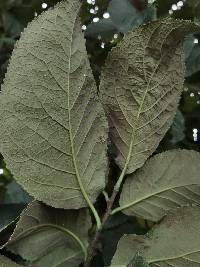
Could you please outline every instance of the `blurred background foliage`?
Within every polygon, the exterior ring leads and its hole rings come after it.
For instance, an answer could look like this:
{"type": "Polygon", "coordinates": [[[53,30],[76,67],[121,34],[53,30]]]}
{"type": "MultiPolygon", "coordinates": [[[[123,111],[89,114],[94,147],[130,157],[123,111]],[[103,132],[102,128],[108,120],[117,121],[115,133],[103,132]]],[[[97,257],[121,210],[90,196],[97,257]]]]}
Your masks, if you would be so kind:
{"type": "MultiPolygon", "coordinates": [[[[187,19],[200,23],[200,0],[148,0],[82,0],[81,18],[82,22],[82,29],[86,38],[86,45],[92,69],[98,86],[100,77],[101,69],[109,52],[113,46],[120,42],[126,32],[133,30],[140,25],[156,19],[168,16],[176,18],[187,19]]],[[[186,79],[180,105],[172,126],[161,143],[156,152],[177,148],[193,149],[200,152],[200,44],[200,40],[198,35],[188,35],[184,43],[186,66],[186,79]]],[[[16,41],[20,38],[20,34],[30,21],[44,11],[58,2],[58,0],[0,0],[0,83],[2,83],[4,78],[10,57],[16,41]]],[[[13,179],[12,174],[7,170],[4,162],[2,156],[0,157],[0,245],[4,242],[11,231],[21,211],[31,199],[13,179]]],[[[102,254],[105,254],[104,261],[109,265],[110,258],[114,251],[118,240],[123,233],[144,233],[149,226],[148,222],[132,220],[124,215],[114,216],[108,223],[106,227],[102,238],[104,250],[102,254]],[[112,239],[112,244],[108,241],[112,239]]],[[[102,257],[97,258],[94,266],[102,266],[102,257]]],[[[117,170],[112,172],[114,175],[117,170]]],[[[109,186],[112,186],[112,181],[109,186]]]]}

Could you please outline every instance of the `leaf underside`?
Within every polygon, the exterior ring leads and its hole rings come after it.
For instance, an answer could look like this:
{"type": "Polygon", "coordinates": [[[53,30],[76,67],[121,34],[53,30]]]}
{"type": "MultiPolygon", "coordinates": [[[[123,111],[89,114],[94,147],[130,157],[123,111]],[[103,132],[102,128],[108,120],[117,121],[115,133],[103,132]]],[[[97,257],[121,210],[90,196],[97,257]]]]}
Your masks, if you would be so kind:
{"type": "Polygon", "coordinates": [[[143,165],[146,160],[154,151],[170,126],[174,117],[182,90],[183,86],[185,68],[184,64],[183,41],[185,35],[192,31],[199,31],[199,27],[190,22],[186,21],[165,19],[142,26],[125,36],[124,40],[113,49],[109,55],[102,73],[100,89],[103,103],[107,114],[109,118],[111,142],[116,146],[116,161],[121,168],[125,168],[126,173],[131,173],[143,165]]]}
{"type": "Polygon", "coordinates": [[[136,216],[141,217],[147,220],[155,221],[156,222],[166,215],[169,210],[190,204],[200,205],[200,181],[199,177],[200,169],[200,155],[198,152],[186,150],[172,150],[155,156],[146,162],[144,166],[136,173],[127,177],[120,196],[120,205],[126,215],[136,216]]]}
{"type": "Polygon", "coordinates": [[[105,185],[105,175],[107,167],[106,148],[107,125],[104,112],[96,94],[96,85],[89,64],[85,47],[85,41],[82,33],[78,16],[80,5],[79,1],[71,1],[67,0],[60,3],[40,16],[32,22],[24,32],[13,53],[1,94],[0,105],[0,124],[1,130],[0,137],[1,151],[9,168],[10,168],[16,179],[27,191],[37,199],[55,207],[67,209],[85,207],[87,203],[83,197],[80,188],[80,182],[93,203],[105,185]]]}
{"type": "MultiPolygon", "coordinates": [[[[131,244],[137,244],[138,249],[143,255],[151,267],[187,267],[185,266],[194,267],[200,267],[200,234],[199,230],[200,226],[200,207],[183,207],[185,208],[180,208],[173,211],[166,216],[159,226],[158,224],[149,235],[149,237],[144,237],[143,239],[133,235],[125,236],[119,242],[117,251],[113,259],[111,267],[118,267],[116,266],[125,267],[133,256],[130,249],[129,250],[125,249],[131,244]],[[126,259],[124,259],[123,264],[120,263],[121,261],[119,256],[126,252],[126,259]],[[121,264],[117,265],[119,263],[121,264]]],[[[133,252],[135,251],[133,247],[133,252]]]]}
{"type": "Polygon", "coordinates": [[[6,245],[7,249],[14,253],[31,262],[38,267],[54,266],[65,267],[77,266],[84,260],[84,255],[80,247],[73,238],[53,228],[43,228],[40,226],[47,224],[53,224],[64,227],[72,232],[80,238],[87,247],[88,232],[91,226],[90,216],[88,211],[86,209],[76,210],[68,210],[64,211],[61,209],[56,209],[44,205],[36,201],[33,201],[22,214],[15,230],[9,241],[6,245]]]}
{"type": "Polygon", "coordinates": [[[0,256],[0,267],[22,267],[22,266],[15,263],[9,259],[1,255],[0,256]]]}
{"type": "Polygon", "coordinates": [[[136,254],[136,255],[132,261],[130,261],[132,262],[128,264],[127,267],[149,267],[149,266],[145,259],[139,255],[136,254]]]}
{"type": "Polygon", "coordinates": [[[143,236],[131,235],[124,235],[120,240],[117,247],[117,250],[112,260],[111,267],[126,267],[135,256],[139,251],[140,253],[141,247],[142,249],[145,242],[145,241],[143,236]]]}

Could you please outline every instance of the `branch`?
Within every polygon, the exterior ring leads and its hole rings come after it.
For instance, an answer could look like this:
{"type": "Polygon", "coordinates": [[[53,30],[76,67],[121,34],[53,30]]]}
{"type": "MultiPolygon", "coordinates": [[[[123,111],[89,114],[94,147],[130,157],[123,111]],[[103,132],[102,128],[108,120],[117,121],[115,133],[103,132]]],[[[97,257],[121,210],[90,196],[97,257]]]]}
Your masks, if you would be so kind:
{"type": "Polygon", "coordinates": [[[92,260],[95,255],[97,247],[96,246],[100,239],[101,235],[101,233],[108,219],[112,212],[112,208],[116,197],[118,193],[118,190],[114,190],[111,197],[110,198],[107,203],[107,208],[102,220],[101,227],[102,228],[98,229],[89,247],[87,257],[85,264],[85,267],[90,267],[90,264],[92,260]]]}

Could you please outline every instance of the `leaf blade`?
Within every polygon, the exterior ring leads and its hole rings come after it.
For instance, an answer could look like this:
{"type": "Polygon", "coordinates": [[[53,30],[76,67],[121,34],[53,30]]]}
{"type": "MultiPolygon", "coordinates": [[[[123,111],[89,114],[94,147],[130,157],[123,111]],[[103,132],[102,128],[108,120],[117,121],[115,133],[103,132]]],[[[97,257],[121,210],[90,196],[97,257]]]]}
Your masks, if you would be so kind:
{"type": "Polygon", "coordinates": [[[143,251],[143,247],[146,245],[146,241],[144,237],[143,236],[131,235],[124,235],[120,240],[118,244],[116,252],[112,260],[111,267],[127,267],[127,266],[134,257],[139,253],[143,251]]]}
{"type": "Polygon", "coordinates": [[[139,255],[136,254],[136,255],[132,261],[131,260],[130,264],[127,265],[127,267],[149,267],[149,266],[145,259],[139,255]]]}
{"type": "Polygon", "coordinates": [[[142,218],[156,222],[166,215],[169,210],[190,204],[200,205],[200,183],[198,175],[199,171],[200,156],[198,152],[186,150],[173,150],[156,155],[146,162],[144,166],[135,174],[128,177],[123,187],[120,199],[120,207],[126,215],[142,217],[142,218]],[[189,164],[190,168],[187,168],[189,164]]]}
{"type": "Polygon", "coordinates": [[[113,49],[109,56],[102,74],[102,78],[100,87],[102,98],[109,120],[111,136],[111,140],[116,147],[116,163],[127,173],[131,173],[143,165],[146,160],[154,151],[170,126],[176,111],[182,90],[184,79],[184,65],[182,44],[177,42],[183,40],[184,35],[193,30],[199,31],[199,27],[187,22],[166,19],[158,21],[140,27],[132,33],[129,33],[121,43],[117,47],[113,49]],[[174,55],[172,52],[172,47],[174,50],[174,55]]]}
{"type": "Polygon", "coordinates": [[[107,166],[106,147],[107,124],[103,110],[96,94],[96,85],[88,62],[84,39],[77,16],[79,11],[80,3],[76,1],[63,1],[54,8],[45,12],[31,23],[25,31],[14,52],[11,61],[2,90],[1,99],[1,119],[0,123],[3,128],[1,139],[1,148],[7,164],[15,176],[17,180],[28,192],[39,200],[55,207],[70,208],[78,208],[86,206],[95,200],[105,185],[105,175],[107,166]],[[23,57],[20,55],[24,51],[23,57]]]}
{"type": "Polygon", "coordinates": [[[135,246],[138,254],[139,252],[146,260],[151,267],[178,266],[176,267],[187,266],[196,267],[200,265],[200,252],[199,231],[198,231],[200,224],[200,211],[199,207],[192,206],[194,207],[184,207],[171,211],[158,226],[157,224],[150,233],[143,237],[132,235],[128,235],[121,238],[116,253],[113,258],[112,267],[118,266],[125,267],[129,262],[133,256],[135,246]],[[125,248],[130,247],[131,244],[135,244],[131,252],[131,248],[125,250],[125,248]],[[127,253],[126,258],[123,255],[127,253]]]}
{"type": "Polygon", "coordinates": [[[77,210],[67,210],[65,211],[48,207],[34,200],[22,214],[14,232],[10,239],[6,245],[7,249],[16,254],[18,254],[23,258],[30,261],[38,267],[53,266],[62,261],[65,266],[78,266],[83,261],[85,256],[79,243],[70,235],[66,236],[63,232],[59,230],[60,227],[65,228],[80,239],[83,244],[87,247],[88,241],[88,231],[91,226],[90,217],[88,211],[84,209],[76,211],[77,210]],[[51,227],[51,225],[55,225],[55,227],[51,227]]]}
{"type": "Polygon", "coordinates": [[[21,266],[22,267],[22,265],[19,265],[7,258],[1,255],[0,256],[0,267],[20,267],[21,266]]]}

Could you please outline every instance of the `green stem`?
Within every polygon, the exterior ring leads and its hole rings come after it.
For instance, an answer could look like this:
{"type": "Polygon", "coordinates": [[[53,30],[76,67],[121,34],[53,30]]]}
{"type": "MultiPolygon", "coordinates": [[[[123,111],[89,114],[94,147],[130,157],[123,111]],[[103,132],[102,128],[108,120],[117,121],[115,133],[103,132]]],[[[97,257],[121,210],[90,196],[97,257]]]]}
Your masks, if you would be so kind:
{"type": "MultiPolygon", "coordinates": [[[[84,255],[84,257],[85,261],[87,257],[87,249],[85,245],[84,244],[81,239],[72,232],[64,227],[58,225],[52,224],[42,224],[40,225],[31,227],[18,236],[17,238],[21,237],[27,234],[28,232],[41,229],[44,228],[53,228],[58,230],[69,236],[70,236],[77,242],[81,249],[84,255]]],[[[15,240],[13,239],[10,243],[14,242],[15,240]]]]}
{"type": "MultiPolygon", "coordinates": [[[[88,250],[88,255],[84,265],[85,267],[89,267],[96,250],[96,244],[98,243],[101,236],[101,233],[108,219],[112,213],[112,208],[117,195],[121,186],[121,184],[126,173],[127,168],[128,166],[128,162],[126,162],[125,166],[116,184],[112,193],[111,197],[109,199],[107,192],[105,191],[102,192],[107,200],[107,208],[102,220],[101,228],[97,230],[97,231],[92,241],[88,250]]],[[[131,155],[127,156],[130,157],[130,156],[131,155]]]]}
{"type": "Polygon", "coordinates": [[[111,215],[113,215],[123,210],[125,208],[121,207],[120,207],[113,209],[111,213],[111,215]]]}
{"type": "Polygon", "coordinates": [[[101,193],[104,195],[106,202],[110,201],[109,200],[109,197],[107,192],[105,190],[101,193]]]}

